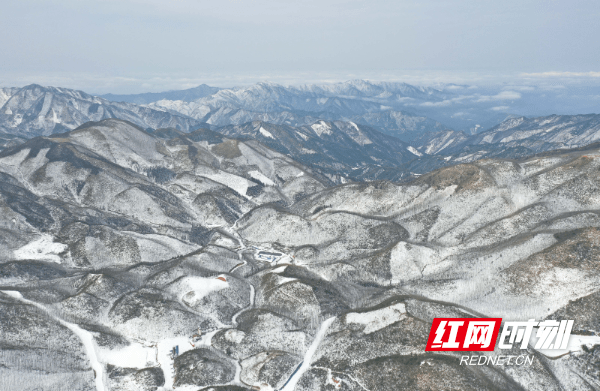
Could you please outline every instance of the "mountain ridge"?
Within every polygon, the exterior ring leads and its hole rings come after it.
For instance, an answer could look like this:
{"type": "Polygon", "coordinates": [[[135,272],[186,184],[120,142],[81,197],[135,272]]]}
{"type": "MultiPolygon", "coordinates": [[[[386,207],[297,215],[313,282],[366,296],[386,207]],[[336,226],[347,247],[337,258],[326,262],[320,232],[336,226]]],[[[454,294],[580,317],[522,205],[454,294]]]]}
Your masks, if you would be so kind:
{"type": "Polygon", "coordinates": [[[164,110],[156,110],[127,103],[113,103],[101,98],[95,97],[84,92],[56,87],[44,87],[33,84],[28,86],[15,90],[0,109],[0,130],[20,136],[29,136],[46,135],[67,130],[71,130],[90,120],[98,120],[116,117],[133,122],[143,127],[150,127],[154,128],[171,126],[188,129],[201,123],[188,117],[164,110]]]}
{"type": "Polygon", "coordinates": [[[447,131],[424,135],[421,140],[422,145],[418,149],[426,153],[448,155],[460,161],[471,161],[483,158],[511,154],[515,157],[523,157],[553,150],[563,150],[582,147],[600,141],[600,114],[587,114],[585,115],[553,115],[533,118],[521,117],[510,118],[494,127],[478,134],[469,136],[461,132],[447,131]]]}

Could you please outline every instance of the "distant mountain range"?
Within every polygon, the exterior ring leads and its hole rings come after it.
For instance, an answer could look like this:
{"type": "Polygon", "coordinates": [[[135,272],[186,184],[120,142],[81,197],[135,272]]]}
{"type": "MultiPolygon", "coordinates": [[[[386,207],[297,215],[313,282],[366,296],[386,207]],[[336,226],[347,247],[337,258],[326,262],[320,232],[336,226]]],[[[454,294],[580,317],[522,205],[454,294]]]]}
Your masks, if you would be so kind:
{"type": "Polygon", "coordinates": [[[22,88],[3,89],[0,95],[0,103],[4,102],[0,109],[0,131],[22,137],[32,137],[40,135],[48,135],[74,129],[86,122],[112,118],[127,120],[143,128],[149,128],[174,127],[185,130],[191,130],[201,125],[200,121],[180,114],[162,109],[151,108],[130,103],[116,103],[78,91],[62,88],[30,85],[22,88]]]}
{"type": "Polygon", "coordinates": [[[96,121],[108,118],[125,119],[145,128],[171,127],[186,131],[205,123],[212,128],[230,125],[238,125],[257,120],[278,124],[297,126],[310,125],[322,119],[333,121],[345,120],[370,126],[406,141],[412,140],[424,132],[432,132],[449,129],[442,124],[423,116],[385,106],[385,102],[412,100],[431,100],[438,101],[446,95],[435,89],[415,87],[402,83],[368,83],[361,80],[346,83],[318,86],[286,87],[270,83],[260,83],[246,88],[220,89],[204,85],[188,90],[132,95],[108,95],[97,97],[78,91],[62,88],[31,85],[21,88],[4,88],[0,90],[0,130],[22,136],[46,135],[73,129],[88,121],[96,121]]]}
{"type": "Polygon", "coordinates": [[[533,118],[518,117],[509,119],[494,127],[484,132],[470,136],[462,132],[448,130],[436,133],[425,134],[415,142],[421,144],[418,148],[422,153],[451,156],[454,161],[468,162],[490,157],[519,158],[551,150],[577,148],[600,141],[600,115],[596,114],[570,116],[556,115],[533,118]]]}
{"type": "Polygon", "coordinates": [[[315,119],[354,121],[361,124],[370,125],[385,133],[407,140],[415,137],[422,132],[438,131],[448,128],[440,123],[425,117],[400,110],[406,110],[405,102],[438,102],[447,97],[447,93],[431,88],[417,87],[402,83],[378,83],[355,80],[350,82],[324,85],[309,85],[297,87],[285,87],[277,84],[264,82],[247,87],[220,90],[214,94],[191,102],[167,100],[160,100],[149,105],[149,107],[166,109],[184,114],[215,126],[237,125],[256,120],[295,126],[314,123],[315,119]]]}
{"type": "Polygon", "coordinates": [[[115,102],[125,102],[139,104],[147,104],[161,100],[180,100],[185,102],[189,102],[212,95],[220,90],[220,88],[209,86],[205,84],[200,85],[200,86],[184,90],[169,91],[158,93],[125,94],[111,94],[99,95],[99,97],[115,102]]]}
{"type": "Polygon", "coordinates": [[[203,85],[193,89],[155,94],[130,95],[127,99],[148,102],[154,99],[163,99],[145,105],[112,101],[70,89],[32,85],[21,88],[0,88],[0,148],[14,146],[31,137],[59,133],[74,129],[87,122],[113,118],[126,120],[146,130],[168,129],[179,132],[188,132],[200,128],[213,130],[228,137],[257,141],[306,165],[317,168],[337,184],[344,180],[377,180],[407,181],[440,167],[487,158],[522,158],[546,151],[581,147],[600,140],[599,115],[550,116],[535,118],[509,116],[506,120],[487,130],[478,128],[476,133],[451,129],[430,118],[396,110],[407,102],[444,102],[451,98],[447,89],[415,87],[404,83],[378,83],[356,80],[343,83],[286,87],[271,83],[260,83],[244,88],[220,89],[203,85]]]}

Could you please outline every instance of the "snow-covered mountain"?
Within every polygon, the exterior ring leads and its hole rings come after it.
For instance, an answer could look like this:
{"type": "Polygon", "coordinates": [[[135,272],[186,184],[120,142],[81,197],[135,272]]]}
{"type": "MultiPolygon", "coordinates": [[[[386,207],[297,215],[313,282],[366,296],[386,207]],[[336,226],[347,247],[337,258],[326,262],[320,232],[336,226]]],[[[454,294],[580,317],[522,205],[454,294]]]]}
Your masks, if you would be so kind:
{"type": "Polygon", "coordinates": [[[262,82],[251,86],[229,89],[224,89],[211,96],[197,100],[196,103],[202,104],[211,108],[222,107],[232,107],[257,112],[264,112],[292,110],[311,112],[330,112],[343,115],[354,115],[371,110],[381,110],[382,103],[414,99],[433,101],[441,100],[447,95],[438,90],[421,87],[416,87],[401,83],[378,83],[359,80],[355,80],[344,83],[317,85],[309,85],[298,87],[291,86],[287,87],[269,82],[262,82]]]}
{"type": "Polygon", "coordinates": [[[401,83],[374,83],[357,80],[352,82],[324,85],[285,87],[271,83],[261,83],[248,87],[222,90],[203,85],[194,89],[154,94],[119,96],[113,95],[110,99],[140,102],[161,99],[146,106],[123,102],[114,102],[69,89],[31,85],[20,89],[10,88],[2,89],[0,96],[0,130],[23,137],[30,137],[71,130],[88,121],[97,121],[108,118],[117,118],[130,121],[142,127],[155,129],[171,127],[186,131],[197,128],[204,122],[213,128],[259,121],[282,125],[299,126],[312,125],[321,119],[367,125],[408,142],[426,133],[447,129],[444,125],[425,117],[393,110],[381,105],[378,101],[410,99],[440,99],[442,93],[437,90],[412,86],[401,83]],[[177,97],[181,100],[167,100],[177,97]],[[202,98],[189,101],[198,96],[202,98]]]}
{"type": "MultiPolygon", "coordinates": [[[[130,122],[108,119],[49,137],[37,137],[0,153],[0,389],[15,390],[241,390],[319,391],[336,389],[390,391],[401,389],[448,390],[595,390],[598,370],[600,283],[600,150],[572,151],[520,160],[491,159],[439,169],[404,185],[385,181],[335,185],[324,174],[254,140],[240,141],[203,128],[187,134],[172,128],[147,132],[130,122]],[[556,357],[530,347],[525,351],[535,357],[533,366],[460,366],[461,352],[424,352],[433,317],[470,317],[474,316],[501,317],[507,319],[576,319],[568,354],[556,357]]],[[[324,121],[313,134],[352,138],[366,146],[375,136],[359,125],[355,132],[324,121]]],[[[268,129],[264,123],[257,131],[267,140],[282,140],[296,129],[268,129]]],[[[228,128],[239,133],[256,131],[251,125],[228,128]]]]}
{"type": "MultiPolygon", "coordinates": [[[[242,140],[254,140],[324,174],[334,183],[344,183],[348,181],[370,181],[384,179],[398,182],[411,180],[415,175],[424,173],[449,164],[444,157],[431,156],[420,152],[414,147],[394,137],[382,133],[368,126],[357,124],[351,121],[336,121],[314,120],[309,125],[301,126],[278,125],[260,121],[255,121],[239,125],[233,125],[216,128],[215,133],[242,140]]],[[[184,133],[168,127],[154,132],[164,138],[178,137],[184,133]]]]}
{"type": "Polygon", "coordinates": [[[16,91],[18,91],[18,88],[0,88],[0,107],[1,107],[9,100],[11,96],[15,94],[16,91]]]}
{"type": "Polygon", "coordinates": [[[420,152],[430,155],[445,154],[451,154],[450,151],[454,151],[467,143],[469,139],[469,135],[462,131],[449,130],[439,131],[439,132],[424,134],[412,141],[417,145],[420,152]]]}
{"type": "Polygon", "coordinates": [[[529,118],[522,117],[509,119],[486,132],[474,137],[474,143],[481,144],[499,144],[512,145],[519,144],[533,149],[544,150],[578,147],[600,141],[600,115],[596,114],[586,115],[555,115],[543,117],[529,118]],[[551,144],[539,148],[538,144],[551,144]]]}
{"type": "Polygon", "coordinates": [[[12,134],[6,133],[0,131],[0,150],[10,147],[15,146],[25,141],[26,141],[26,139],[12,134]]]}
{"type": "MultiPolygon", "coordinates": [[[[291,87],[286,87],[272,83],[263,82],[247,87],[221,90],[214,95],[196,100],[193,104],[186,105],[182,102],[177,102],[190,113],[194,113],[197,119],[201,118],[209,123],[216,123],[209,114],[218,112],[223,109],[238,110],[255,113],[283,112],[287,111],[312,113],[327,112],[334,115],[347,114],[354,114],[378,109],[380,105],[375,102],[365,101],[351,97],[324,96],[316,92],[307,92],[291,87]]],[[[149,107],[172,107],[170,102],[158,101],[149,107]]]]}
{"type": "Polygon", "coordinates": [[[386,134],[391,135],[407,142],[412,142],[416,139],[427,136],[431,134],[446,130],[451,131],[445,125],[426,117],[399,111],[387,110],[380,112],[373,112],[353,117],[352,120],[360,124],[364,124],[385,131],[386,134]]]}
{"type": "Polygon", "coordinates": [[[343,177],[358,180],[388,179],[394,181],[405,181],[444,166],[492,157],[522,158],[550,150],[581,147],[600,140],[598,115],[554,116],[532,118],[512,117],[491,129],[472,133],[450,129],[430,118],[392,109],[381,103],[420,99],[438,100],[448,96],[446,90],[416,87],[401,83],[379,83],[357,80],[344,83],[287,87],[271,83],[263,83],[241,88],[212,90],[207,86],[201,86],[196,90],[173,91],[172,94],[210,94],[192,102],[162,100],[146,106],[129,103],[117,103],[69,89],[33,85],[22,88],[5,88],[0,91],[0,99],[5,102],[0,108],[0,148],[16,145],[27,138],[72,130],[86,122],[112,118],[127,120],[145,129],[173,128],[185,131],[206,127],[229,136],[256,140],[305,164],[324,169],[336,183],[343,177]],[[259,132],[261,128],[268,129],[272,137],[259,132]],[[316,131],[330,127],[333,133],[316,131]]]}
{"type": "MultiPolygon", "coordinates": [[[[375,123],[361,122],[356,116],[388,112],[400,112],[405,115],[423,118],[442,124],[443,129],[436,125],[430,131],[451,129],[465,132],[470,135],[492,128],[508,118],[523,116],[531,117],[545,116],[551,113],[571,114],[595,112],[594,101],[598,94],[598,87],[569,87],[568,92],[552,92],[542,86],[489,86],[442,84],[431,87],[422,87],[401,83],[379,82],[363,80],[352,80],[344,83],[316,84],[297,86],[283,86],[268,82],[233,88],[225,88],[217,93],[192,101],[188,98],[161,98],[150,104],[157,107],[167,107],[220,126],[267,119],[258,116],[267,114],[276,119],[280,113],[288,113],[282,116],[293,122],[273,122],[291,125],[307,124],[300,118],[306,115],[329,120],[349,120],[378,127],[375,123]]],[[[389,129],[392,135],[402,135],[404,127],[395,128],[382,121],[380,130],[385,132],[389,129]]]]}
{"type": "Polygon", "coordinates": [[[233,125],[219,128],[218,132],[230,137],[246,139],[254,139],[271,148],[287,155],[304,164],[317,167],[331,173],[339,173],[350,177],[353,171],[360,167],[374,165],[395,166],[414,160],[420,153],[400,140],[377,131],[369,127],[351,122],[319,120],[310,125],[295,127],[284,125],[275,125],[260,121],[238,125],[233,125]]]}
{"type": "Polygon", "coordinates": [[[355,80],[343,83],[286,87],[273,83],[264,82],[249,86],[230,89],[223,89],[214,94],[191,102],[163,99],[150,104],[149,107],[166,109],[181,113],[216,126],[237,125],[256,120],[295,126],[307,124],[318,118],[330,120],[348,120],[376,127],[385,133],[400,137],[408,136],[408,140],[416,133],[435,131],[447,128],[443,125],[426,117],[391,109],[396,108],[404,108],[403,102],[411,101],[420,102],[440,102],[447,94],[433,88],[417,87],[402,83],[380,83],[355,80]]]}
{"type": "Polygon", "coordinates": [[[385,179],[398,182],[405,182],[442,167],[489,158],[521,159],[544,152],[563,149],[580,148],[600,141],[600,115],[554,116],[534,118],[512,118],[487,131],[472,135],[453,130],[443,130],[436,132],[414,132],[421,135],[405,143],[396,138],[384,135],[369,126],[350,121],[329,121],[315,120],[309,125],[295,127],[258,122],[235,126],[225,126],[216,130],[230,136],[255,139],[308,165],[316,165],[330,172],[338,171],[346,177],[357,181],[385,179]],[[321,123],[334,130],[331,134],[359,128],[364,132],[369,132],[368,139],[373,143],[358,141],[358,146],[347,138],[320,134],[316,139],[314,129],[321,129],[321,123]],[[269,129],[270,138],[258,130],[269,129]],[[315,140],[319,146],[314,145],[315,140]]]}
{"type": "Polygon", "coordinates": [[[484,132],[469,136],[461,132],[447,130],[432,134],[427,134],[414,142],[422,144],[418,148],[422,153],[452,156],[453,161],[473,161],[488,157],[520,158],[542,152],[561,149],[579,148],[600,141],[600,115],[596,114],[564,116],[555,115],[543,117],[530,118],[520,117],[508,119],[500,124],[484,132]]]}
{"type": "Polygon", "coordinates": [[[0,100],[7,99],[0,108],[0,131],[23,137],[32,137],[40,135],[47,135],[71,130],[89,121],[98,121],[108,118],[117,118],[129,121],[144,128],[151,128],[172,127],[184,130],[190,130],[199,126],[200,122],[189,117],[162,109],[153,109],[129,103],[116,103],[78,91],[62,88],[31,85],[18,89],[4,89],[0,96],[0,100]]]}
{"type": "MultiPolygon", "coordinates": [[[[131,95],[103,95],[116,106],[121,110],[132,112],[126,120],[140,119],[134,122],[144,127],[161,128],[168,120],[157,121],[155,111],[148,112],[134,106],[123,106],[122,101],[143,105],[163,113],[177,114],[181,117],[190,117],[213,127],[239,125],[257,120],[278,124],[296,126],[309,125],[320,119],[331,121],[350,121],[371,126],[383,132],[406,141],[424,137],[430,137],[429,133],[451,130],[463,131],[470,136],[494,127],[506,119],[548,114],[554,107],[559,112],[574,112],[571,106],[562,110],[556,101],[545,108],[540,103],[549,99],[547,91],[531,87],[524,89],[504,87],[485,87],[441,84],[434,87],[423,87],[400,83],[352,80],[341,83],[284,86],[268,82],[264,82],[248,86],[221,89],[204,85],[185,90],[131,95]]],[[[0,93],[0,106],[14,93],[19,89],[3,89],[0,93]]],[[[591,111],[587,104],[582,112],[591,111]]],[[[9,118],[13,123],[20,118],[9,118]]]]}
{"type": "Polygon", "coordinates": [[[296,88],[298,90],[317,95],[342,96],[347,96],[369,98],[377,98],[397,100],[409,99],[432,100],[442,100],[446,95],[442,90],[428,87],[416,86],[400,82],[379,82],[357,79],[344,82],[310,85],[303,85],[296,88]]]}

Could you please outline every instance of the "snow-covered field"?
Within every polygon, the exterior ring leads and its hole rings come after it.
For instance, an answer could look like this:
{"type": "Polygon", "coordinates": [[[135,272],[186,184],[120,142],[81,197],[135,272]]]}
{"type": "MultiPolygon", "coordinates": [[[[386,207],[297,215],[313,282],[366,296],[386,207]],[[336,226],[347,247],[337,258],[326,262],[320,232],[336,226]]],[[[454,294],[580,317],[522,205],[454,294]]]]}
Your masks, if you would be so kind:
{"type": "Polygon", "coordinates": [[[61,257],[58,255],[66,250],[68,246],[64,244],[55,242],[52,236],[45,234],[38,239],[14,251],[14,257],[18,260],[36,260],[49,261],[57,263],[61,263],[61,257]]]}

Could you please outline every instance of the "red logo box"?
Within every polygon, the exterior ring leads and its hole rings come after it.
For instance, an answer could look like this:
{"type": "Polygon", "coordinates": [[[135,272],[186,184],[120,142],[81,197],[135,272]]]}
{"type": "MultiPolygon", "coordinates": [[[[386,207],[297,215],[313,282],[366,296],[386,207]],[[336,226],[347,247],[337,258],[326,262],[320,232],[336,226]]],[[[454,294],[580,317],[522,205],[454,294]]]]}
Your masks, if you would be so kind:
{"type": "Polygon", "coordinates": [[[435,318],[433,322],[426,347],[425,351],[494,351],[502,319],[500,318],[435,318]]]}

